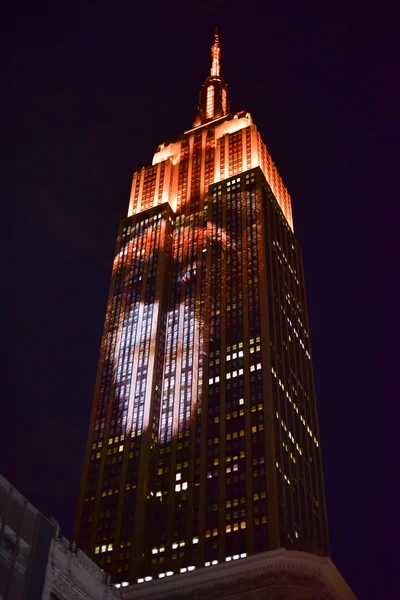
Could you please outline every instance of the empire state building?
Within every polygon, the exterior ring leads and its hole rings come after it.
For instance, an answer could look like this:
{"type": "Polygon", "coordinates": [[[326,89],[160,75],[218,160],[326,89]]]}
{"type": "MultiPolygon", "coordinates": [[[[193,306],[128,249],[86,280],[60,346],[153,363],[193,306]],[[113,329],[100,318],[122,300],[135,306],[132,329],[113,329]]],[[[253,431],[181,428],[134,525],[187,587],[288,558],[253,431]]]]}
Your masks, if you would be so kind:
{"type": "Polygon", "coordinates": [[[293,228],[291,198],[249,112],[230,113],[227,84],[221,74],[219,37],[216,31],[211,52],[211,71],[200,90],[198,112],[192,127],[175,139],[160,143],[151,165],[134,172],[128,211],[119,228],[80,489],[75,536],[76,543],[117,582],[142,582],[279,548],[306,550],[320,556],[330,554],[302,256],[293,228]]]}

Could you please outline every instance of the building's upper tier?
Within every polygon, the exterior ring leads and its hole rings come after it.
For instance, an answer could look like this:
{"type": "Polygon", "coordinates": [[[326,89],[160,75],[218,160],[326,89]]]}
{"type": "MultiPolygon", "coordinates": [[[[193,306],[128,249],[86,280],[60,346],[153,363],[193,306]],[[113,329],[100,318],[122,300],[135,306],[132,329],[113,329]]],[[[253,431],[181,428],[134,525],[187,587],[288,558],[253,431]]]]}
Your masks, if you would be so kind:
{"type": "Polygon", "coordinates": [[[153,158],[153,164],[134,173],[131,192],[128,216],[168,201],[175,212],[179,212],[182,207],[198,196],[206,197],[210,185],[258,166],[261,168],[281,208],[289,226],[293,230],[292,208],[290,196],[266,147],[249,113],[241,112],[234,115],[217,119],[189,130],[175,141],[160,145],[153,158]]]}
{"type": "Polygon", "coordinates": [[[129,216],[168,201],[175,212],[181,211],[182,206],[207,195],[209,185],[259,166],[263,172],[282,211],[289,226],[293,231],[291,200],[273,161],[249,113],[242,111],[231,116],[227,97],[227,85],[220,75],[220,51],[218,34],[216,30],[211,52],[212,60],[210,73],[200,91],[200,99],[197,116],[192,129],[187,131],[175,141],[161,144],[153,158],[153,164],[134,173],[128,215],[129,216]]]}

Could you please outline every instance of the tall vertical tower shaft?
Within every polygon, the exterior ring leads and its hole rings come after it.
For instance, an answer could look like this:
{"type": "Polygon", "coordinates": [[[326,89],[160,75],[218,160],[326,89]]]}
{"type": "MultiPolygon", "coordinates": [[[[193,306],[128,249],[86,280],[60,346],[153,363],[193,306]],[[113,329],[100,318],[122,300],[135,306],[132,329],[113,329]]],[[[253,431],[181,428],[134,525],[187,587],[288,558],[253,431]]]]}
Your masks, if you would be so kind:
{"type": "Polygon", "coordinates": [[[290,197],[249,112],[229,113],[226,82],[221,78],[219,36],[215,33],[210,74],[201,89],[198,115],[192,128],[173,141],[160,144],[151,165],[134,173],[127,217],[120,222],[87,443],[76,524],[76,542],[118,582],[157,576],[283,546],[327,554],[329,547],[301,249],[294,235],[290,197]]]}

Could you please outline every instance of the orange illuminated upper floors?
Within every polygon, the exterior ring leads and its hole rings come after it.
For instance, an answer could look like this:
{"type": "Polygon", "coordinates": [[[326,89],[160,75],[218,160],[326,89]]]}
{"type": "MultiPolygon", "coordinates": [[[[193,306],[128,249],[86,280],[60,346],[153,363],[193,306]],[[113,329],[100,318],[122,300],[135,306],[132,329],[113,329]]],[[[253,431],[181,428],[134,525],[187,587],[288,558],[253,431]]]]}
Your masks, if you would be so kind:
{"type": "Polygon", "coordinates": [[[183,208],[187,206],[193,196],[199,194],[202,198],[207,192],[208,186],[225,180],[259,166],[264,174],[282,210],[289,227],[293,230],[291,199],[274,163],[249,113],[243,111],[216,120],[188,131],[174,141],[161,144],[154,156],[152,165],[135,172],[133,177],[128,216],[165,202],[169,202],[174,211],[180,213],[183,208]]]}

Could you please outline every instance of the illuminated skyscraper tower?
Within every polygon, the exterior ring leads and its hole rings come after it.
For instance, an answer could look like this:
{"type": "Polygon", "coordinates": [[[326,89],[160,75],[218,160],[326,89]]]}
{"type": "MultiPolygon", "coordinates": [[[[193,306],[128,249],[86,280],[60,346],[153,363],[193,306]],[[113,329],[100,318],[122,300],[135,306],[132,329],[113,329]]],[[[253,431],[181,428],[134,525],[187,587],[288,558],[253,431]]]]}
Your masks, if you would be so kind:
{"type": "Polygon", "coordinates": [[[290,197],[249,113],[230,113],[226,84],[220,73],[220,46],[216,31],[210,73],[201,89],[198,114],[192,128],[171,142],[162,143],[153,157],[153,164],[134,173],[128,213],[119,228],[86,452],[76,526],[76,542],[118,582],[157,576],[284,546],[327,555],[329,547],[301,248],[294,235],[290,197]]]}

